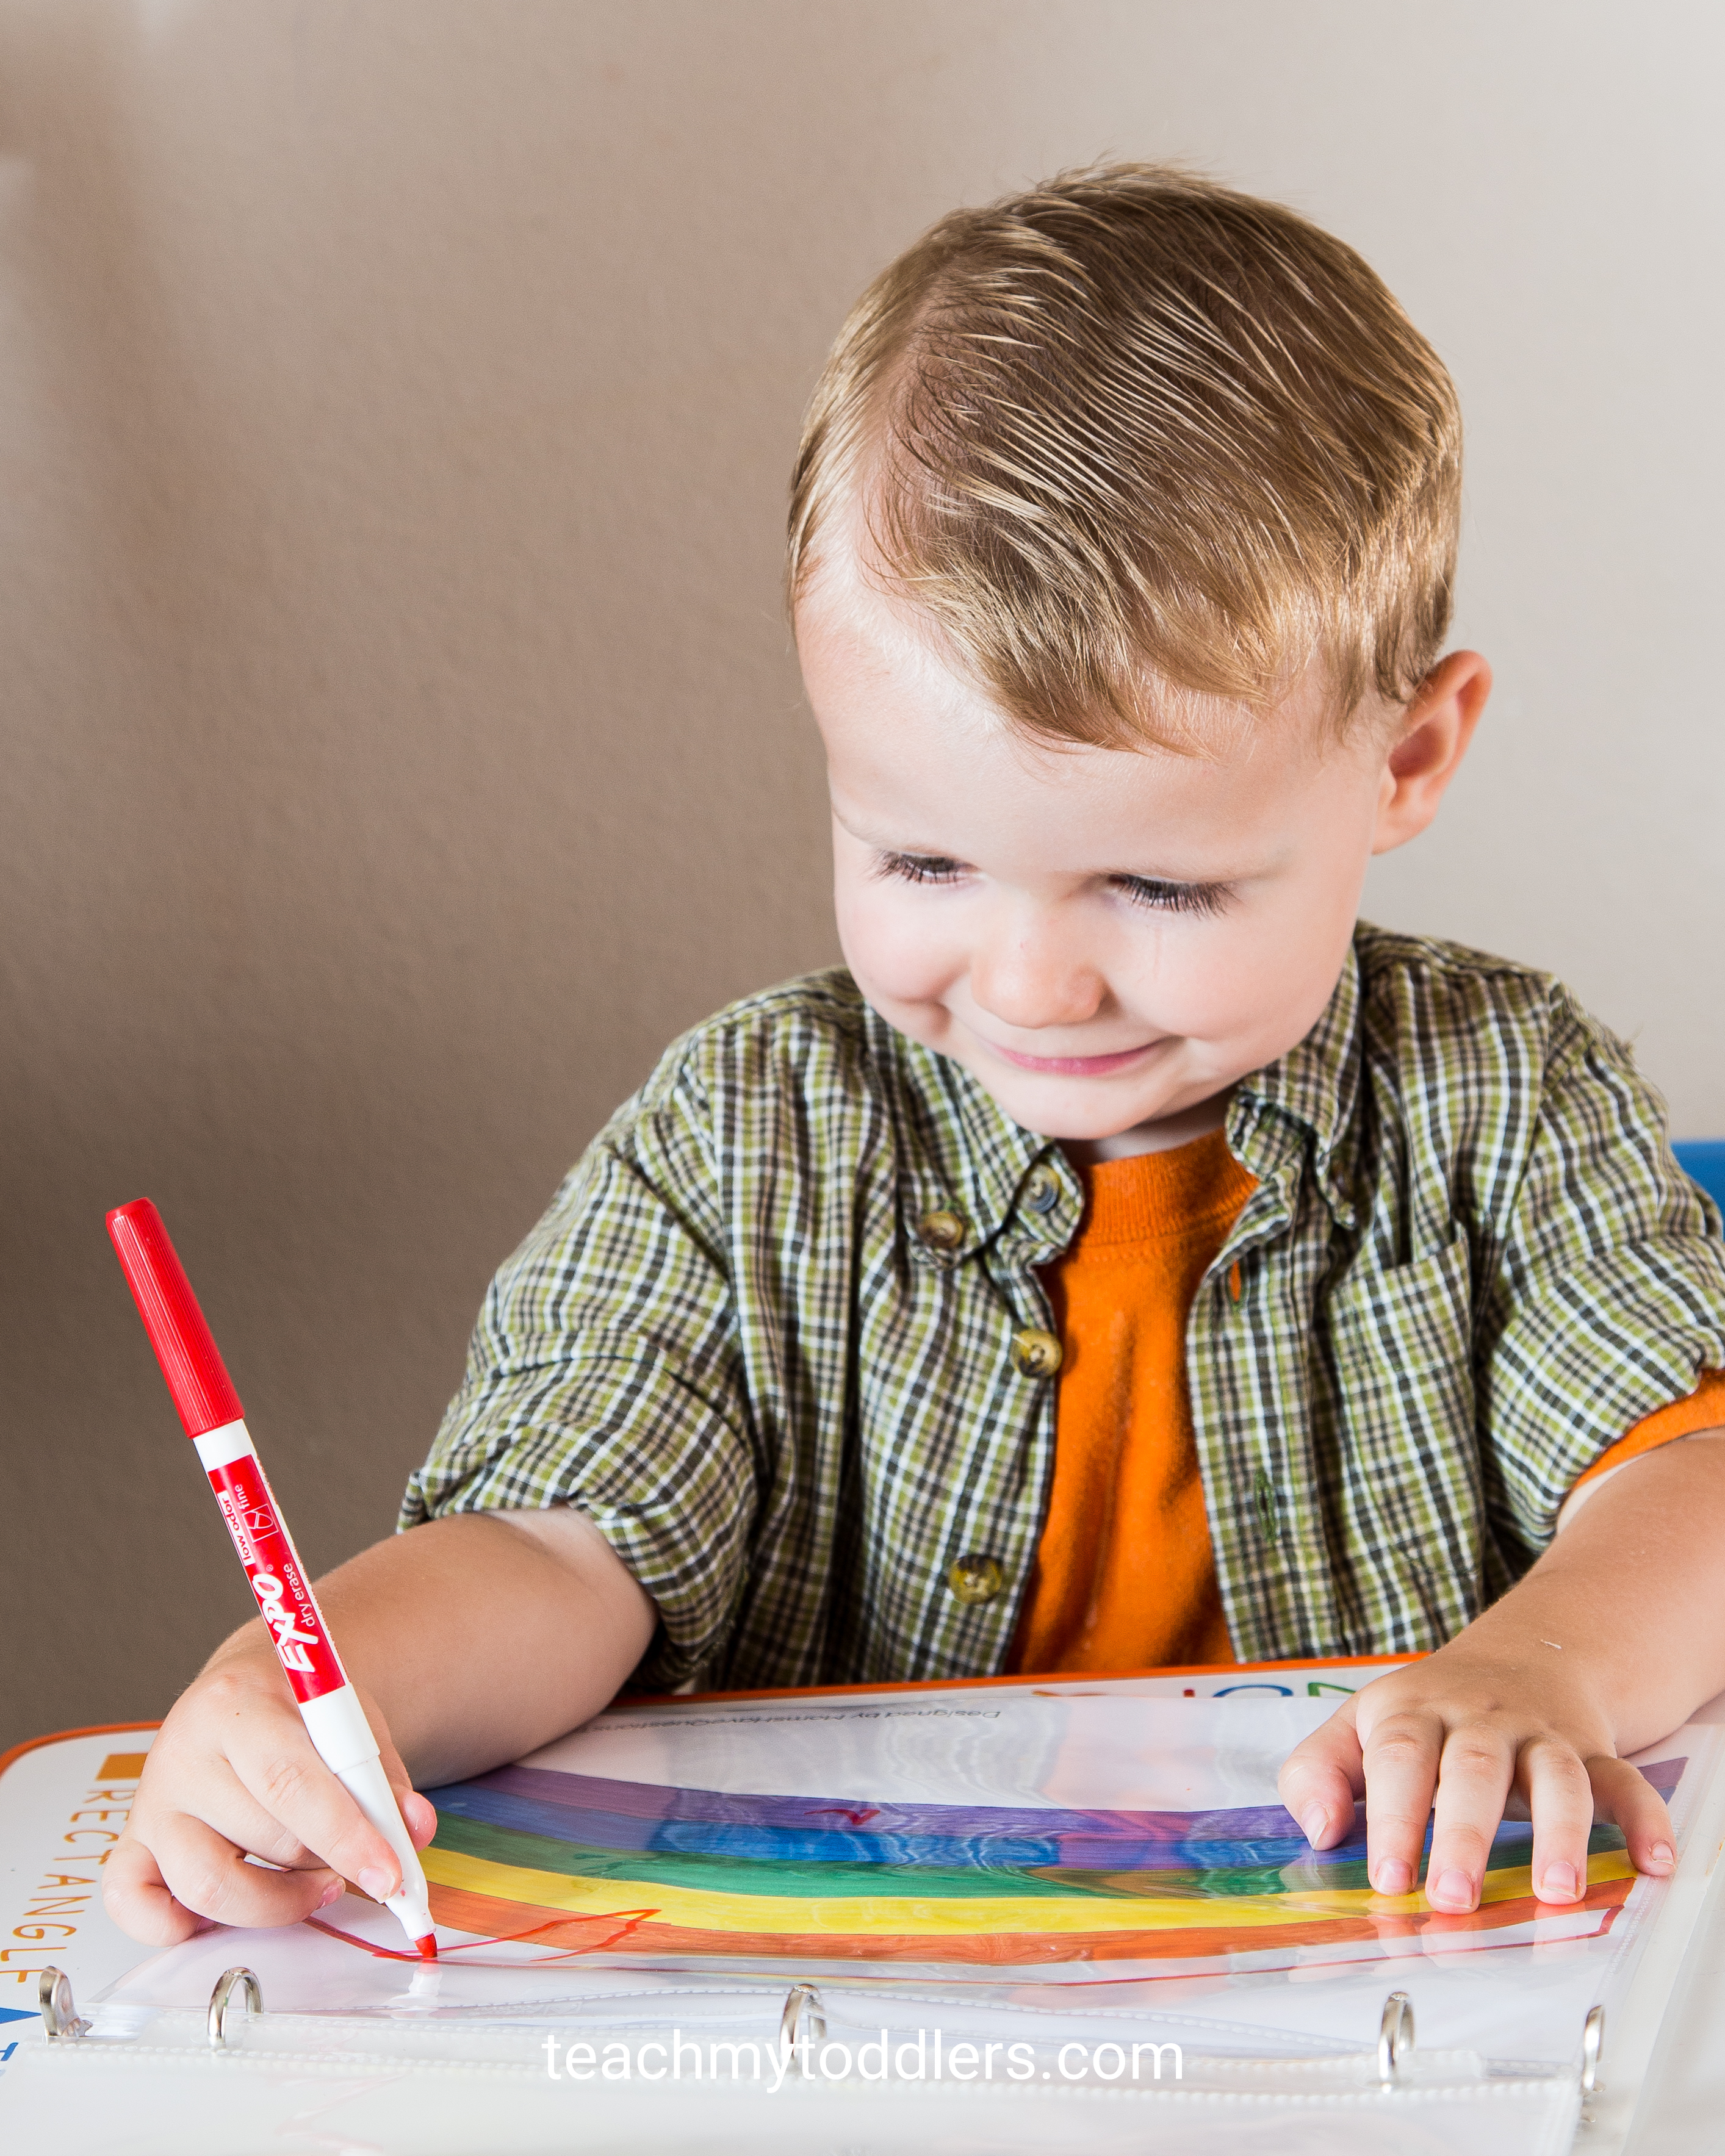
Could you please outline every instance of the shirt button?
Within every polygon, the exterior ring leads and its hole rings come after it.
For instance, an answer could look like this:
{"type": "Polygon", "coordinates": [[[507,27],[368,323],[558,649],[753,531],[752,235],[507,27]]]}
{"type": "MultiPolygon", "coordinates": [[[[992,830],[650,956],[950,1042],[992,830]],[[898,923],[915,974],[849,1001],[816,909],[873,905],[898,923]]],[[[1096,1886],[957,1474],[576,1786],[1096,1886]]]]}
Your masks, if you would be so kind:
{"type": "Polygon", "coordinates": [[[1049,1168],[1039,1165],[1028,1178],[1024,1190],[1024,1202],[1029,1209],[1039,1215],[1050,1212],[1057,1203],[1060,1194],[1058,1178],[1049,1168]]]}
{"type": "Polygon", "coordinates": [[[941,1209],[925,1214],[918,1224],[917,1235],[925,1246],[937,1252],[949,1253],[959,1248],[965,1240],[968,1231],[967,1222],[962,1215],[951,1210],[941,1209]]]}
{"type": "Polygon", "coordinates": [[[998,1597],[1004,1584],[1004,1576],[999,1563],[991,1556],[978,1553],[968,1553],[957,1559],[948,1569],[947,1579],[950,1590],[961,1603],[969,1605],[984,1604],[998,1597]]]}
{"type": "Polygon", "coordinates": [[[1010,1360],[1021,1375],[1038,1378],[1053,1376],[1060,1369],[1064,1357],[1061,1344],[1054,1334],[1041,1328],[1026,1327],[1013,1334],[1010,1344],[1010,1360]]]}

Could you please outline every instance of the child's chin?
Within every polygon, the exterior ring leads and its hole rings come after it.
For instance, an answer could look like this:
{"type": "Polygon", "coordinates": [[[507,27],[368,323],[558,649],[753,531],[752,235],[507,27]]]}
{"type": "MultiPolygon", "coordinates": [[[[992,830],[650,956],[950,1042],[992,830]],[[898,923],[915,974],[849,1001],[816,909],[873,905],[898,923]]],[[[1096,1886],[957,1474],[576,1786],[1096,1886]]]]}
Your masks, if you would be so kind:
{"type": "Polygon", "coordinates": [[[1006,1112],[1022,1126],[1050,1139],[1091,1143],[1115,1137],[1164,1111],[1159,1100],[1143,1102],[1122,1098],[1124,1089],[1103,1079],[1045,1078],[1025,1074],[1017,1079],[992,1073],[982,1081],[1006,1112]]]}

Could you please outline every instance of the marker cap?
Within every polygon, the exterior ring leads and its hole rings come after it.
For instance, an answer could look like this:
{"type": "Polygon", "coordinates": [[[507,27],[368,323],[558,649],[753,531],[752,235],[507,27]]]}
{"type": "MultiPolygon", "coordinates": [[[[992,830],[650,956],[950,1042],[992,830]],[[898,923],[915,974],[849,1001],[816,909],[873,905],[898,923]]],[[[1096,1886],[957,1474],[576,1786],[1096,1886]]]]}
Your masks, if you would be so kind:
{"type": "Polygon", "coordinates": [[[194,1439],[212,1430],[244,1419],[242,1404],[156,1206],[145,1198],[108,1213],[107,1226],[140,1314],[188,1437],[194,1439]]]}

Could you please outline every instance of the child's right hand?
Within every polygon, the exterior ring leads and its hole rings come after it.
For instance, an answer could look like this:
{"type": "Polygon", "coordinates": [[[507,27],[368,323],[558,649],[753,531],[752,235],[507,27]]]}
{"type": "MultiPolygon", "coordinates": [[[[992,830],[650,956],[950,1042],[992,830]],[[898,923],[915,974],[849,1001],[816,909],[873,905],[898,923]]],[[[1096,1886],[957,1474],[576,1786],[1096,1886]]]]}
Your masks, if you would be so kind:
{"type": "MultiPolygon", "coordinates": [[[[400,1887],[400,1868],[392,1851],[314,1749],[270,1645],[249,1626],[223,1648],[172,1709],[149,1754],[130,1821],[106,1863],[103,1898],[109,1914],[131,1937],[155,1946],[173,1944],[215,1924],[261,1928],[295,1922],[337,1899],[350,1880],[378,1901],[400,1887]],[[280,1870],[246,1862],[249,1854],[280,1870]]],[[[436,1831],[435,1810],[414,1791],[379,1712],[360,1693],[413,1845],[423,1848],[436,1831]]]]}
{"type": "MultiPolygon", "coordinates": [[[[434,1807],[413,1793],[397,1740],[432,1787],[519,1757],[582,1722],[608,1703],[646,1651],[658,1618],[653,1604],[592,1523],[565,1505],[531,1512],[460,1514],[431,1522],[371,1547],[317,1584],[318,1596],[367,1716],[413,1845],[423,1848],[436,1830],[434,1807]],[[387,1696],[387,1716],[357,1673],[363,1669],[387,1696]]],[[[255,1619],[225,1643],[170,1712],[151,1751],[128,1827],[110,1852],[103,1897],[110,1915],[131,1936],[152,1945],[172,1944],[216,1923],[260,1928],[296,1922],[337,1897],[344,1878],[380,1898],[400,1885],[397,1859],[312,1747],[262,1623],[255,1619]]]]}

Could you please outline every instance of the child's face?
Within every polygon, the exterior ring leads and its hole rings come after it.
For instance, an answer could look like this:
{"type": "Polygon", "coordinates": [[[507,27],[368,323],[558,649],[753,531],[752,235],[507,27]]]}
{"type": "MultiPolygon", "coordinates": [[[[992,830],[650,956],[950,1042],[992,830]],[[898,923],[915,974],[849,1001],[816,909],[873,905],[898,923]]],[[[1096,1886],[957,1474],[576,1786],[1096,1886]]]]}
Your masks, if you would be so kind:
{"type": "Polygon", "coordinates": [[[897,1029],[965,1065],[1018,1123],[1056,1139],[1107,1140],[1199,1106],[1294,1046],[1322,1014],[1346,958],[1368,860],[1428,822],[1483,703],[1490,675],[1473,654],[1446,660],[1434,683],[1467,664],[1434,720],[1429,693],[1417,701],[1400,733],[1367,728],[1339,748],[1322,731],[1321,684],[1310,680],[1267,719],[1244,722],[1215,757],[1031,746],[891,608],[846,576],[819,581],[798,608],[798,639],[806,685],[827,747],[833,807],[838,926],[845,958],[868,1002],[897,1029]]]}

